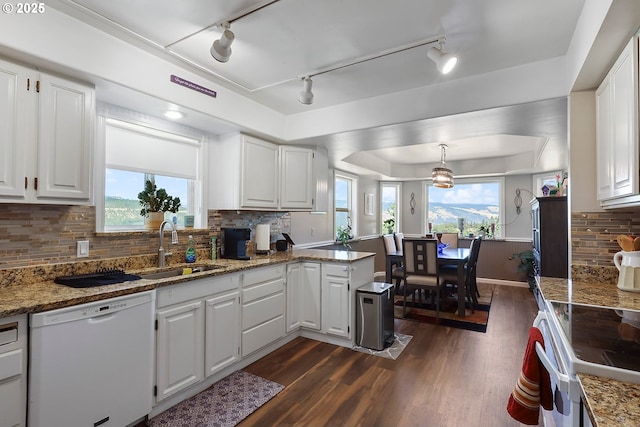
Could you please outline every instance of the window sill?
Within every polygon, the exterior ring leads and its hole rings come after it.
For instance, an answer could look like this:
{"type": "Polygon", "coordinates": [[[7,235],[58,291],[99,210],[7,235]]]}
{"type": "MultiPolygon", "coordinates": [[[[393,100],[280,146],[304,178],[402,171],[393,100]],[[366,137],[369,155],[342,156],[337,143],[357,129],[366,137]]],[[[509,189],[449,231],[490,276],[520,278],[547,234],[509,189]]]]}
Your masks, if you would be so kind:
{"type": "MultiPolygon", "coordinates": [[[[159,229],[153,229],[155,230],[148,229],[150,230],[129,230],[131,231],[124,230],[104,231],[96,232],[95,235],[97,237],[112,237],[123,236],[146,235],[156,235],[159,233],[159,229]]],[[[195,235],[208,235],[210,230],[207,228],[178,228],[177,231],[179,233],[185,233],[195,235]]],[[[164,229],[171,231],[171,227],[164,229]]]]}

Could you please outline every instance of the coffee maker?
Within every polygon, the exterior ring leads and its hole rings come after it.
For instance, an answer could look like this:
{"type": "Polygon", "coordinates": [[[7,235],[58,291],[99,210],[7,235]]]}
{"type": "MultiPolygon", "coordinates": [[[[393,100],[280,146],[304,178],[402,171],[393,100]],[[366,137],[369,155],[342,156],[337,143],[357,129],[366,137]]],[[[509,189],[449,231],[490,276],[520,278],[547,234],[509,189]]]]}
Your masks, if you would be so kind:
{"type": "Polygon", "coordinates": [[[250,234],[251,232],[249,228],[222,228],[221,241],[221,258],[244,260],[248,260],[251,258],[246,255],[246,245],[248,240],[250,240],[250,234]]]}

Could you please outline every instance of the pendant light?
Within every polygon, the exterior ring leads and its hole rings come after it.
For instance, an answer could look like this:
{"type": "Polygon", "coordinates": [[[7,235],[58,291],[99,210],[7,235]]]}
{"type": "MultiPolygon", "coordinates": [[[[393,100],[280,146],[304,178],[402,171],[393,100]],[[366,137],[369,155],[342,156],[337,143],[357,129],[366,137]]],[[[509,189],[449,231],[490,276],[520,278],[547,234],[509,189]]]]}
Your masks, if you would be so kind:
{"type": "Polygon", "coordinates": [[[439,144],[441,151],[441,163],[439,167],[433,168],[432,173],[432,178],[433,186],[441,188],[452,188],[454,184],[453,172],[447,167],[445,161],[447,144],[439,144]]]}

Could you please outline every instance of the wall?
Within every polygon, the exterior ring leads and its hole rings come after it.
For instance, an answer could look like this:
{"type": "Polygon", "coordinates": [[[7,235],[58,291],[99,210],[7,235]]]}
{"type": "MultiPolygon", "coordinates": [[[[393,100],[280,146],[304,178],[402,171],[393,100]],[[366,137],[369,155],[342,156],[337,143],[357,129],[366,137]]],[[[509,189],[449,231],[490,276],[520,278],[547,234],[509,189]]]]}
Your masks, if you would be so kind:
{"type": "Polygon", "coordinates": [[[618,234],[640,235],[640,209],[606,210],[601,208],[597,199],[596,164],[596,120],[595,91],[573,92],[570,96],[569,109],[569,134],[570,162],[569,177],[570,243],[571,277],[574,279],[596,274],[600,277],[608,277],[615,282],[617,275],[617,270],[613,264],[613,256],[620,248],[616,239],[618,234]]]}
{"type": "MultiPolygon", "coordinates": [[[[505,177],[505,224],[506,238],[531,240],[531,216],[530,201],[533,197],[532,188],[533,184],[532,175],[515,175],[505,177]],[[516,195],[516,189],[520,189],[520,200],[521,210],[519,215],[516,211],[515,199],[516,195]]],[[[329,212],[325,214],[313,214],[301,212],[291,212],[291,236],[297,244],[309,246],[320,244],[326,244],[335,240],[333,233],[333,174],[331,173],[329,197],[329,212]]],[[[424,211],[426,204],[424,200],[424,181],[404,181],[402,185],[400,204],[398,208],[401,222],[401,231],[410,236],[423,235],[423,223],[424,211]],[[413,215],[410,208],[411,192],[416,202],[413,215]]],[[[357,199],[358,207],[358,236],[366,236],[379,235],[379,206],[380,202],[379,181],[361,177],[358,181],[357,199]],[[367,193],[374,193],[374,216],[364,216],[364,198],[367,193]]]]}
{"type": "Polygon", "coordinates": [[[380,215],[380,200],[379,181],[368,178],[362,177],[358,179],[358,192],[357,196],[358,210],[358,236],[363,237],[380,235],[379,217],[380,215]],[[373,194],[373,215],[365,215],[365,198],[367,194],[373,194]]]}
{"type": "MultiPolygon", "coordinates": [[[[159,247],[158,230],[120,233],[95,233],[95,207],[81,206],[36,205],[18,204],[0,204],[0,237],[0,269],[33,265],[62,263],[147,255],[156,255],[159,247]],[[90,256],[86,258],[76,258],[76,244],[77,240],[88,240],[90,244],[90,256]]],[[[208,254],[210,250],[211,237],[219,236],[221,227],[253,227],[260,223],[271,223],[272,240],[279,238],[282,231],[286,232],[290,231],[290,215],[285,212],[262,212],[208,211],[209,229],[186,229],[178,231],[180,243],[172,247],[173,255],[168,258],[168,263],[178,263],[183,262],[187,244],[187,235],[193,234],[198,252],[208,254]]],[[[165,231],[169,243],[169,233],[165,231]]]]}

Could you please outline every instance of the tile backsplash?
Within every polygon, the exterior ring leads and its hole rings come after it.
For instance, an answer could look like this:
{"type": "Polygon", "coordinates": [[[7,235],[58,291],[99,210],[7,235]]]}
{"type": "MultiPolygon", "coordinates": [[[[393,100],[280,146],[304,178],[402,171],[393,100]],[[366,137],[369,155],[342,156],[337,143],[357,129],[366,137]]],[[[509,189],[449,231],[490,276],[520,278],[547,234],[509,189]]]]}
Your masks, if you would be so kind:
{"type": "Polygon", "coordinates": [[[640,210],[614,210],[602,212],[571,212],[571,249],[572,253],[571,270],[571,278],[575,281],[591,281],[596,278],[603,283],[617,284],[618,272],[612,261],[615,253],[621,250],[617,242],[617,235],[622,234],[640,236],[640,210]]]}
{"type": "MultiPolygon", "coordinates": [[[[157,254],[159,240],[157,230],[115,233],[95,233],[95,207],[89,206],[34,205],[20,204],[0,204],[0,269],[34,265],[62,263],[157,254]],[[90,244],[90,256],[86,258],[76,258],[76,245],[78,240],[88,240],[90,244]]],[[[193,234],[198,250],[210,250],[210,237],[219,236],[221,227],[248,227],[253,230],[257,224],[267,223],[271,225],[272,240],[281,238],[280,232],[290,232],[290,214],[285,212],[225,211],[208,211],[208,229],[193,229],[179,230],[180,243],[172,250],[177,258],[183,256],[187,245],[186,234],[193,234]]]]}

